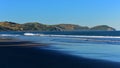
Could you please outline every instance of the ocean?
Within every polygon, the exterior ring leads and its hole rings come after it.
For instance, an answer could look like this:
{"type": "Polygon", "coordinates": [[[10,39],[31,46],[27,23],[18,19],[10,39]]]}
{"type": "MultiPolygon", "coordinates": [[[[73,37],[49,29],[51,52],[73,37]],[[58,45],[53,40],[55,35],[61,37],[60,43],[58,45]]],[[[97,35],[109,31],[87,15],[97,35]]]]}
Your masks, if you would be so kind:
{"type": "Polygon", "coordinates": [[[59,31],[51,32],[37,32],[39,31],[31,32],[30,31],[24,32],[26,31],[22,32],[12,31],[7,32],[3,31],[5,32],[0,32],[0,36],[2,37],[6,37],[15,38],[28,41],[32,41],[38,43],[42,43],[49,44],[48,46],[38,47],[35,48],[38,49],[43,49],[47,50],[56,51],[60,53],[66,54],[79,57],[83,57],[93,59],[105,60],[115,62],[120,62],[120,31],[67,31],[57,32],[59,31]]]}

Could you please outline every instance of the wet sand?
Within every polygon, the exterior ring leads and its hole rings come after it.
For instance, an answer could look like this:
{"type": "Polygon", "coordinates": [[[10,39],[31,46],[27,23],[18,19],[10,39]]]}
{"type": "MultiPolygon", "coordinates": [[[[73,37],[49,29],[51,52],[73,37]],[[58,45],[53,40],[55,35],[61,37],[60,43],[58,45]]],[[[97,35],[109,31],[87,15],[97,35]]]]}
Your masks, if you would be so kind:
{"type": "Polygon", "coordinates": [[[2,47],[9,46],[41,46],[45,45],[44,46],[48,44],[44,44],[40,43],[42,44],[38,43],[35,43],[31,41],[25,41],[17,39],[9,39],[5,38],[7,39],[0,39],[0,47],[4,46],[2,47]]]}
{"type": "MultiPolygon", "coordinates": [[[[15,41],[11,41],[5,40],[7,41],[0,41],[0,68],[120,68],[120,63],[114,62],[105,61],[99,60],[89,59],[81,57],[76,57],[68,55],[67,55],[53,51],[47,50],[41,49],[43,48],[37,49],[35,48],[39,45],[35,46],[29,47],[29,44],[32,44],[27,42],[27,44],[25,43],[21,43],[23,42],[16,43],[15,41]],[[9,41],[9,44],[6,45],[6,43],[8,43],[9,41]],[[4,46],[2,45],[4,42],[4,46]],[[28,45],[26,46],[23,45],[28,45]],[[15,46],[12,46],[13,45],[15,46]],[[17,46],[18,45],[20,46],[17,46]]],[[[40,44],[39,44],[40,46],[42,45],[40,44]]],[[[43,43],[42,46],[44,46],[43,43]]]]}

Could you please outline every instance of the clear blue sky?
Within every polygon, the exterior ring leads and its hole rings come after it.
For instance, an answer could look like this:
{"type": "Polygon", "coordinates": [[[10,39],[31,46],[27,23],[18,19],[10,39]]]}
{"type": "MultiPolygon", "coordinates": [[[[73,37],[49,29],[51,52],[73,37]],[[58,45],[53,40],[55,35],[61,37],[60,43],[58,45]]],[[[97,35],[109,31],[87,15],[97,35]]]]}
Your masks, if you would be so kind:
{"type": "Polygon", "coordinates": [[[113,27],[119,30],[120,30],[120,0],[0,0],[0,21],[11,21],[19,23],[32,22],[40,22],[44,24],[53,24],[66,23],[77,24],[85,26],[90,26],[101,25],[108,25],[113,27]]]}

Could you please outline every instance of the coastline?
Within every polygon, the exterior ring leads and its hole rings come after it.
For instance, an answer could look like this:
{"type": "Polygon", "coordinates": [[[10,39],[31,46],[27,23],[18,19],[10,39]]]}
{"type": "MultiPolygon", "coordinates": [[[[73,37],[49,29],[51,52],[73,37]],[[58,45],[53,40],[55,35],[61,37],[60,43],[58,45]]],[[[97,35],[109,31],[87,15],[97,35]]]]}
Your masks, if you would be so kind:
{"type": "Polygon", "coordinates": [[[0,47],[4,46],[2,47],[8,46],[6,47],[11,46],[43,46],[48,44],[36,43],[35,43],[31,41],[26,41],[13,38],[9,38],[5,37],[7,38],[0,38],[0,47]]]}
{"type": "MultiPolygon", "coordinates": [[[[105,61],[101,60],[97,60],[91,59],[80,57],[76,57],[64,54],[49,50],[42,49],[42,48],[37,49],[34,47],[41,46],[39,45],[41,44],[37,45],[30,42],[25,42],[17,40],[17,42],[18,42],[20,43],[16,43],[16,40],[5,40],[4,38],[4,41],[0,41],[0,43],[2,43],[7,44],[5,43],[12,42],[7,45],[5,45],[1,47],[0,48],[0,68],[120,68],[120,63],[116,62],[105,61]],[[31,46],[30,44],[32,44],[32,46],[33,47],[28,47],[31,46]],[[28,45],[25,45],[26,44],[28,45]]],[[[43,45],[42,43],[41,45],[43,45]]],[[[1,44],[0,45],[1,46],[1,44]]]]}

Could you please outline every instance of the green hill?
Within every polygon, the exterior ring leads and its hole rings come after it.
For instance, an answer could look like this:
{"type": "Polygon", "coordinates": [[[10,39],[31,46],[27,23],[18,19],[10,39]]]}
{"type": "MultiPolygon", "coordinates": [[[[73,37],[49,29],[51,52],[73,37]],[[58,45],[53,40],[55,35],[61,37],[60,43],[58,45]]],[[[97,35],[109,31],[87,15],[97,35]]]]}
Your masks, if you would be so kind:
{"type": "Polygon", "coordinates": [[[91,28],[90,28],[87,26],[83,26],[72,24],[63,24],[49,25],[43,24],[36,22],[32,22],[21,24],[17,24],[19,23],[4,21],[6,22],[0,22],[0,31],[75,31],[86,30],[90,30],[94,31],[92,30],[106,31],[115,31],[115,29],[109,26],[105,25],[101,25],[95,26],[91,28]]]}
{"type": "Polygon", "coordinates": [[[97,25],[99,26],[95,26],[89,29],[92,30],[99,30],[100,31],[101,30],[106,31],[104,30],[111,31],[115,31],[115,29],[109,26],[105,25],[97,25]]]}

